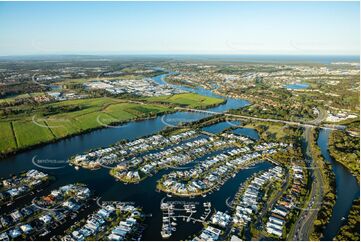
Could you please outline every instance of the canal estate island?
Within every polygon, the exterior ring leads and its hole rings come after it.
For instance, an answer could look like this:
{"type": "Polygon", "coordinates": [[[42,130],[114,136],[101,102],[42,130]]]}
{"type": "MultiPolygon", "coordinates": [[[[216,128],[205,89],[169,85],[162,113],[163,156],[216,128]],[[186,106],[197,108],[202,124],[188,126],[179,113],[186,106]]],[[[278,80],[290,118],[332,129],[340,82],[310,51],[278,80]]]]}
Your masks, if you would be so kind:
{"type": "Polygon", "coordinates": [[[359,2],[312,3],[262,2],[76,2],[54,2],[22,3],[0,2],[0,241],[320,241],[360,241],[360,113],[359,2]]]}
{"type": "MultiPolygon", "coordinates": [[[[349,232],[354,231],[359,199],[358,106],[352,106],[352,97],[359,94],[355,86],[359,79],[359,69],[353,64],[257,64],[232,63],[230,75],[229,64],[207,61],[191,64],[180,60],[176,62],[131,62],[132,68],[109,71],[98,62],[99,68],[88,72],[80,67],[70,70],[71,75],[84,72],[88,75],[78,79],[59,74],[34,73],[26,85],[35,88],[34,93],[19,94],[2,100],[3,109],[1,127],[7,138],[0,141],[2,150],[0,200],[1,205],[0,236],[2,240],[232,240],[266,240],[351,239],[349,232]],[[298,83],[301,79],[293,74],[297,70],[307,82],[307,88],[290,88],[287,83],[298,83]],[[351,97],[350,102],[338,97],[341,90],[351,97]],[[318,82],[317,75],[322,75],[323,83],[318,82]],[[273,78],[278,71],[283,77],[273,78]],[[265,89],[265,85],[271,85],[272,89],[265,89]]],[[[27,76],[30,71],[18,71],[18,76],[27,76]]]]}

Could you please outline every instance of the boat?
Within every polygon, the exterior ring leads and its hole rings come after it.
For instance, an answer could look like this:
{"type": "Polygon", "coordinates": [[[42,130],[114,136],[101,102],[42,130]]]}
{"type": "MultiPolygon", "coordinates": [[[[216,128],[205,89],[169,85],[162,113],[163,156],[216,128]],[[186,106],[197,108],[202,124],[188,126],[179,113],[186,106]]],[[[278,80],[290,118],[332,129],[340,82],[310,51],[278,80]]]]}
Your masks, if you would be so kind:
{"type": "Polygon", "coordinates": [[[79,170],[79,166],[75,166],[75,170],[79,170]]]}
{"type": "Polygon", "coordinates": [[[210,207],[211,206],[210,202],[204,202],[203,205],[205,207],[210,207]]]}
{"type": "Polygon", "coordinates": [[[41,236],[42,237],[50,233],[51,232],[47,230],[39,235],[41,236]]]}

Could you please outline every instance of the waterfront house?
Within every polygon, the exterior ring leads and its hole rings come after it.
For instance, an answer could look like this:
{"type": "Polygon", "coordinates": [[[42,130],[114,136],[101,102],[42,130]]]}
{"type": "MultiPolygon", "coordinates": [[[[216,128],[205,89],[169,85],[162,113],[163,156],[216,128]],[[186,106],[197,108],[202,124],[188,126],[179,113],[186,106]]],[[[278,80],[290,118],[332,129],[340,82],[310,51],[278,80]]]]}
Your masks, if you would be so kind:
{"type": "Polygon", "coordinates": [[[52,217],[50,215],[46,214],[47,215],[43,215],[39,217],[39,220],[43,222],[45,224],[47,224],[51,222],[52,221],[52,217]]]}
{"type": "Polygon", "coordinates": [[[231,221],[231,216],[225,213],[218,211],[213,215],[211,219],[212,223],[218,225],[222,227],[226,227],[231,221]]]}
{"type": "Polygon", "coordinates": [[[13,239],[15,239],[21,236],[22,234],[21,230],[19,228],[15,227],[14,229],[9,230],[9,232],[8,232],[10,237],[13,239]]]}
{"type": "Polygon", "coordinates": [[[209,226],[203,230],[200,236],[199,236],[201,240],[206,241],[213,241],[218,240],[221,233],[221,230],[213,227],[211,226],[209,226]]]}
{"type": "Polygon", "coordinates": [[[28,234],[31,232],[32,232],[33,229],[31,225],[27,224],[23,224],[25,225],[21,225],[20,228],[21,229],[23,233],[28,234]]]}
{"type": "Polygon", "coordinates": [[[4,232],[0,234],[0,241],[9,241],[9,237],[7,233],[5,232],[4,232]]]}

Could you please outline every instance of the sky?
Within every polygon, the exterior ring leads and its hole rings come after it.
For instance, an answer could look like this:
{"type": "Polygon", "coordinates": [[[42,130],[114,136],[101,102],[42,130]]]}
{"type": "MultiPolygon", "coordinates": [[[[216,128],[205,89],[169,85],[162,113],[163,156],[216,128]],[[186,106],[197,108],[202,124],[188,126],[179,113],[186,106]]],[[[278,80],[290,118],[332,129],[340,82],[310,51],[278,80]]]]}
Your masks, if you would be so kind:
{"type": "Polygon", "coordinates": [[[0,56],[11,55],[70,54],[229,54],[266,55],[270,54],[295,55],[359,55],[360,47],[360,7],[358,2],[0,2],[0,56]]]}

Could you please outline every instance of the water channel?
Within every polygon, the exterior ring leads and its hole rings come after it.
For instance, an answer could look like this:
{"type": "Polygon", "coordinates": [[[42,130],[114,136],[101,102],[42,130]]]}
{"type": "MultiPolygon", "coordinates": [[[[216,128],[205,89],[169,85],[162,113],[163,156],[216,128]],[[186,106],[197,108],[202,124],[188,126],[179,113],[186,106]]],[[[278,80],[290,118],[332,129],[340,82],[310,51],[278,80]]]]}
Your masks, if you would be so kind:
{"type": "MultiPolygon", "coordinates": [[[[29,150],[7,158],[0,162],[0,177],[7,177],[11,174],[15,174],[25,170],[37,168],[31,161],[35,156],[37,160],[53,160],[65,163],[71,156],[83,153],[91,149],[108,146],[120,140],[126,139],[131,140],[158,132],[170,124],[174,125],[180,122],[186,122],[198,120],[209,115],[202,113],[177,112],[168,114],[153,119],[129,123],[112,128],[105,128],[65,139],[29,150]]],[[[143,208],[144,213],[153,215],[146,220],[147,227],[142,238],[144,240],[160,240],[161,219],[160,202],[166,195],[155,190],[157,180],[163,175],[171,171],[172,169],[164,170],[140,183],[127,185],[117,181],[108,174],[109,170],[105,168],[93,171],[83,169],[77,170],[66,164],[62,169],[43,170],[57,178],[44,192],[44,194],[64,184],[79,182],[87,184],[92,191],[104,201],[130,201],[143,208]]],[[[221,189],[205,197],[185,199],[201,203],[208,201],[212,203],[212,207],[225,212],[228,208],[225,202],[226,198],[233,197],[242,183],[253,174],[271,167],[271,163],[263,162],[256,165],[250,169],[241,170],[237,175],[226,182],[221,189]]],[[[329,230],[338,229],[340,216],[347,216],[352,200],[339,195],[335,210],[335,218],[331,221],[329,230]],[[339,199],[347,199],[345,202],[339,199]]],[[[202,229],[201,224],[181,223],[170,239],[174,240],[183,240],[202,229]]],[[[342,177],[336,174],[342,169],[337,165],[333,165],[336,175],[338,192],[342,186],[348,188],[346,193],[350,193],[350,197],[355,197],[355,188],[358,192],[358,186],[348,185],[353,178],[346,171],[342,177]]],[[[231,98],[227,98],[227,103],[208,109],[212,111],[221,112],[242,107],[248,105],[248,101],[231,98]]],[[[191,88],[180,86],[175,86],[183,90],[195,92],[206,96],[219,97],[211,91],[201,88],[191,88]]],[[[233,131],[245,134],[256,140],[260,137],[255,130],[238,128],[233,131]]],[[[218,133],[231,124],[220,124],[206,128],[207,132],[218,133]]],[[[321,131],[319,144],[324,153],[327,149],[327,141],[321,131]]],[[[165,74],[153,78],[157,83],[166,84],[164,80],[165,74]]],[[[334,236],[330,231],[329,236],[334,236]]]]}

